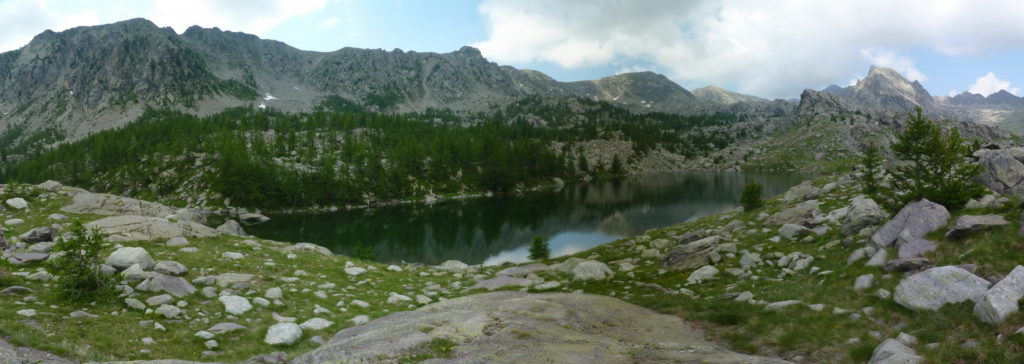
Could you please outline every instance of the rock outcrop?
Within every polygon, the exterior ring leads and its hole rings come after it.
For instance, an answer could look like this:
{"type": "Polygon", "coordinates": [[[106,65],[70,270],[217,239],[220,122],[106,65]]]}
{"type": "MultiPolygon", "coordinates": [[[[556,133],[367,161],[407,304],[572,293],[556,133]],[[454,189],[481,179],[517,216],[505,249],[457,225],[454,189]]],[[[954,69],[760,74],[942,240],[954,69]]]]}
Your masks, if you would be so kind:
{"type": "Polygon", "coordinates": [[[95,228],[100,230],[103,234],[108,235],[108,241],[116,242],[131,241],[139,241],[159,239],[167,239],[184,236],[189,237],[206,237],[219,236],[221,232],[201,224],[189,221],[173,221],[163,218],[140,216],[112,216],[88,223],[86,227],[90,229],[95,228]]]}
{"type": "Polygon", "coordinates": [[[663,315],[610,297],[585,294],[533,294],[517,292],[496,292],[458,298],[425,306],[415,311],[394,313],[361,326],[352,327],[339,332],[326,344],[293,360],[294,364],[335,362],[394,361],[426,352],[428,344],[435,338],[443,338],[456,343],[453,362],[528,363],[548,362],[565,363],[685,362],[744,363],[787,363],[783,360],[735,353],[717,346],[703,339],[701,333],[674,316],[663,315]]]}

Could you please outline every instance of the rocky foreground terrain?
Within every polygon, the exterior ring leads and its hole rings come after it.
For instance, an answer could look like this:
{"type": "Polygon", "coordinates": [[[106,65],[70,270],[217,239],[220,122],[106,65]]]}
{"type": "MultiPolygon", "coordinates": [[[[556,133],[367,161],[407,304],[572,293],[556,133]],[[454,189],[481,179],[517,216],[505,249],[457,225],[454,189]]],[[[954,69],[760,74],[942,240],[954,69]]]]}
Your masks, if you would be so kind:
{"type": "Polygon", "coordinates": [[[385,265],[338,256],[314,244],[287,244],[245,236],[244,226],[230,220],[213,228],[206,225],[213,217],[128,198],[92,193],[50,182],[35,186],[4,187],[6,244],[0,295],[0,331],[6,336],[0,350],[10,362],[101,362],[170,359],[217,362],[580,362],[757,362],[874,363],[1021,362],[1024,316],[1019,313],[1019,299],[1024,296],[1024,267],[1020,266],[1020,194],[1024,185],[1024,148],[979,150],[975,155],[987,169],[979,179],[992,191],[955,212],[924,199],[890,212],[861,194],[857,174],[842,174],[805,182],[754,211],[734,210],[610,243],[573,255],[516,266],[481,267],[450,260],[439,266],[385,265]],[[86,222],[106,235],[105,272],[118,278],[120,297],[110,302],[69,304],[57,298],[44,265],[54,241],[72,219],[86,222]]]}

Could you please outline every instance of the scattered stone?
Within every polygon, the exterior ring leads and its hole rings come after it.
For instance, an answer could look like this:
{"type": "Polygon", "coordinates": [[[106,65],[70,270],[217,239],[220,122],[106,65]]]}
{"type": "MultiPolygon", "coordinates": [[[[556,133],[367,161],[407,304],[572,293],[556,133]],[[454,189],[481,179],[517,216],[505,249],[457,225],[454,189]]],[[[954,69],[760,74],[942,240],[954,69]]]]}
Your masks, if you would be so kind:
{"type": "Polygon", "coordinates": [[[30,264],[45,261],[49,257],[49,253],[25,252],[17,252],[8,256],[7,259],[10,264],[18,266],[30,264]]]}
{"type": "Polygon", "coordinates": [[[854,288],[855,291],[863,291],[869,289],[873,284],[874,277],[873,274],[863,274],[865,275],[858,276],[855,281],[854,288]]]}
{"type": "Polygon", "coordinates": [[[235,235],[243,236],[247,235],[245,231],[238,222],[234,220],[228,219],[226,222],[216,228],[216,230],[225,233],[235,235]]]}
{"type": "Polygon", "coordinates": [[[457,260],[449,260],[444,262],[438,267],[439,269],[451,272],[460,272],[468,270],[470,268],[467,264],[457,260]]]}
{"type": "Polygon", "coordinates": [[[306,242],[302,242],[286,247],[282,250],[287,253],[292,252],[312,252],[320,254],[325,256],[329,256],[333,255],[331,251],[327,248],[322,246],[306,242]]]}
{"type": "Polygon", "coordinates": [[[164,293],[163,295],[159,295],[151,297],[145,300],[148,306],[158,306],[169,303],[173,301],[173,297],[164,293]]]}
{"type": "Polygon", "coordinates": [[[674,271],[681,271],[695,269],[714,262],[719,258],[717,244],[723,239],[718,236],[711,236],[687,244],[676,248],[665,255],[662,261],[663,266],[674,271]]]}
{"type": "Polygon", "coordinates": [[[165,245],[169,247],[177,247],[186,246],[190,244],[190,243],[185,237],[179,236],[178,237],[174,237],[168,240],[165,245]]]}
{"type": "Polygon", "coordinates": [[[218,297],[218,299],[224,306],[226,312],[230,314],[237,315],[241,315],[248,311],[253,307],[246,298],[238,296],[232,295],[218,297]]]}
{"type": "Polygon", "coordinates": [[[364,301],[360,300],[352,300],[350,304],[353,305],[358,306],[362,308],[366,308],[370,307],[370,304],[364,301]]]}
{"type": "Polygon", "coordinates": [[[771,303],[765,306],[765,310],[772,311],[778,311],[791,306],[795,305],[802,304],[802,301],[796,300],[785,300],[787,301],[782,301],[771,303]]]}
{"type": "Polygon", "coordinates": [[[182,312],[180,308],[171,305],[163,304],[156,309],[155,313],[169,319],[177,318],[182,312]]]}
{"type": "Polygon", "coordinates": [[[534,286],[533,289],[544,291],[542,290],[548,290],[560,287],[561,283],[557,281],[547,281],[534,286]]]}
{"type": "Polygon", "coordinates": [[[786,202],[806,201],[807,200],[816,198],[821,195],[821,191],[816,187],[813,186],[809,180],[791,188],[786,192],[782,200],[786,202]]]}
{"type": "Polygon", "coordinates": [[[75,318],[96,318],[100,316],[81,310],[77,310],[70,313],[68,317],[75,318]]]}
{"type": "Polygon", "coordinates": [[[588,260],[579,263],[572,271],[575,280],[603,280],[609,278],[615,274],[605,263],[593,260],[588,260]]]}
{"type": "Polygon", "coordinates": [[[186,280],[180,277],[171,276],[158,273],[151,273],[151,277],[137,288],[141,290],[156,292],[165,292],[177,297],[185,297],[195,293],[197,289],[186,280]]]}
{"type": "Polygon", "coordinates": [[[129,307],[138,310],[142,311],[146,310],[146,305],[140,301],[134,298],[126,298],[124,302],[129,307]]]}
{"type": "Polygon", "coordinates": [[[494,290],[512,286],[519,287],[528,287],[532,285],[533,281],[523,278],[516,278],[509,276],[499,275],[497,277],[480,281],[469,289],[476,289],[481,288],[486,289],[489,291],[494,291],[494,290]]]}
{"type": "Polygon", "coordinates": [[[704,281],[712,279],[719,273],[718,269],[712,266],[705,266],[698,269],[690,274],[687,279],[687,284],[698,284],[704,281]]]}
{"type": "Polygon", "coordinates": [[[786,239],[793,240],[797,239],[802,236],[808,233],[809,229],[801,225],[788,223],[782,226],[779,230],[779,235],[786,239]]]}
{"type": "Polygon", "coordinates": [[[280,299],[283,297],[283,296],[281,288],[277,287],[274,287],[267,289],[264,295],[264,297],[271,300],[280,299]]]}
{"type": "Polygon", "coordinates": [[[365,324],[369,322],[369,317],[366,315],[358,315],[349,320],[353,325],[361,325],[365,324]]]}
{"type": "Polygon", "coordinates": [[[899,246],[898,253],[898,257],[902,259],[920,257],[929,252],[933,251],[938,247],[935,243],[927,239],[911,237],[907,237],[899,246]]]}
{"type": "Polygon", "coordinates": [[[366,269],[361,267],[351,266],[352,267],[348,267],[344,268],[345,273],[348,275],[353,276],[357,276],[367,271],[366,269]]]}
{"type": "Polygon", "coordinates": [[[205,331],[199,331],[194,334],[194,336],[195,336],[202,339],[210,339],[214,337],[215,335],[214,333],[207,331],[203,330],[205,331]]]}
{"type": "Polygon", "coordinates": [[[189,269],[179,262],[173,261],[160,261],[155,264],[153,270],[163,274],[175,276],[179,276],[185,274],[189,269]]]}
{"type": "Polygon", "coordinates": [[[278,323],[268,328],[264,341],[267,345],[290,345],[296,342],[302,335],[302,330],[299,325],[292,323],[278,323]]]}
{"type": "Polygon", "coordinates": [[[134,264],[139,264],[141,268],[145,270],[152,269],[155,264],[149,253],[145,249],[138,247],[123,247],[117,249],[111,253],[105,261],[105,263],[119,269],[125,269],[134,264]]]}
{"type": "Polygon", "coordinates": [[[239,214],[239,218],[243,223],[250,224],[257,224],[265,222],[270,220],[270,218],[264,215],[257,213],[245,213],[240,215],[239,214]]]}
{"type": "Polygon", "coordinates": [[[27,243],[32,244],[43,242],[52,242],[56,238],[58,234],[57,230],[52,227],[45,226],[35,228],[19,236],[19,239],[27,243]]]}
{"type": "Polygon", "coordinates": [[[253,299],[253,303],[262,307],[268,307],[271,303],[270,301],[264,298],[260,297],[256,297],[254,298],[253,299]]]}
{"type": "Polygon", "coordinates": [[[222,334],[234,331],[246,329],[246,327],[235,323],[226,322],[216,324],[208,329],[207,331],[211,332],[215,334],[222,334]]]}
{"type": "Polygon", "coordinates": [[[6,199],[6,204],[11,207],[15,209],[20,210],[28,208],[28,202],[22,198],[18,197],[10,199],[6,199]]]}
{"type": "Polygon", "coordinates": [[[317,331],[325,329],[333,325],[333,322],[327,320],[322,318],[313,318],[299,325],[302,329],[307,330],[317,331]]]}
{"type": "Polygon", "coordinates": [[[243,259],[245,258],[244,254],[236,252],[225,252],[221,254],[222,258],[230,260],[238,260],[243,259]]]}
{"type": "Polygon", "coordinates": [[[944,266],[930,269],[905,278],[897,285],[893,298],[896,303],[913,310],[937,310],[944,305],[950,303],[957,303],[969,300],[976,302],[982,298],[988,290],[989,282],[961,268],[953,266],[944,266]]]}
{"type": "Polygon", "coordinates": [[[48,281],[53,280],[54,276],[48,272],[44,270],[38,271],[28,275],[26,278],[27,280],[36,281],[48,281]]]}
{"type": "Polygon", "coordinates": [[[1005,218],[999,215],[964,215],[956,219],[954,226],[951,230],[947,232],[946,237],[953,239],[962,237],[970,233],[984,230],[992,227],[1006,225],[1010,224],[1005,218]]]}
{"type": "Polygon", "coordinates": [[[750,291],[746,291],[739,294],[736,297],[732,298],[736,301],[741,302],[748,302],[754,298],[754,294],[750,291]]]}
{"type": "Polygon", "coordinates": [[[903,272],[922,270],[930,267],[930,262],[928,259],[921,257],[915,258],[888,259],[883,267],[883,269],[890,272],[894,271],[903,272]]]}
{"type": "Polygon", "coordinates": [[[889,300],[892,296],[891,292],[883,288],[879,288],[876,292],[876,296],[880,299],[885,300],[889,300]]]}
{"type": "Polygon", "coordinates": [[[1024,266],[1018,265],[1005,277],[989,289],[981,299],[976,304],[974,308],[974,315],[984,322],[997,325],[1003,322],[1006,317],[1018,311],[1019,308],[1018,303],[1024,295],[1024,266]]]}
{"type": "Polygon", "coordinates": [[[36,186],[41,190],[53,193],[59,192],[64,186],[59,182],[51,180],[48,180],[36,186]]]}
{"type": "Polygon", "coordinates": [[[214,340],[209,340],[204,343],[204,345],[209,349],[213,349],[218,347],[218,342],[214,340]]]}
{"type": "Polygon", "coordinates": [[[820,202],[816,200],[810,200],[801,203],[789,208],[776,213],[765,220],[765,224],[773,226],[787,223],[800,224],[807,224],[818,218],[820,214],[820,202]]]}
{"type": "Polygon", "coordinates": [[[30,288],[25,287],[21,286],[10,286],[0,290],[0,295],[5,295],[26,294],[32,293],[35,291],[30,288]]]}
{"type": "Polygon", "coordinates": [[[37,313],[35,309],[23,309],[21,310],[16,311],[16,315],[27,317],[32,317],[36,315],[37,313]]]}
{"type": "Polygon", "coordinates": [[[917,355],[912,349],[895,339],[887,339],[876,347],[868,364],[915,364],[923,362],[923,358],[917,355]]]}
{"type": "Polygon", "coordinates": [[[887,250],[883,249],[878,249],[865,264],[865,266],[878,267],[882,266],[886,263],[888,254],[887,250]]]}
{"type": "Polygon", "coordinates": [[[843,235],[851,235],[855,234],[864,228],[875,225],[883,221],[888,215],[873,199],[862,196],[857,196],[853,198],[846,214],[841,230],[843,235]]]}
{"type": "Polygon", "coordinates": [[[412,300],[412,299],[407,296],[392,292],[391,292],[388,297],[386,301],[387,303],[392,304],[398,304],[404,302],[408,302],[412,300]]]}

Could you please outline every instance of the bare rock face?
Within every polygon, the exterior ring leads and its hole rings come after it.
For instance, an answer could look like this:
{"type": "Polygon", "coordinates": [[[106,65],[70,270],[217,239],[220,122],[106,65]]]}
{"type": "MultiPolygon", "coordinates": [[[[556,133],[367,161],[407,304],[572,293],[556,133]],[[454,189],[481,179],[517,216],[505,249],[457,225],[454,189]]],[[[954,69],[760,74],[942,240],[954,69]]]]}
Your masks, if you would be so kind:
{"type": "Polygon", "coordinates": [[[211,237],[220,235],[220,232],[204,225],[189,221],[172,221],[163,218],[140,216],[112,216],[85,224],[88,229],[96,228],[108,236],[109,242],[163,239],[168,239],[181,236],[192,237],[211,237]]]}
{"type": "Polygon", "coordinates": [[[443,338],[456,343],[454,362],[527,363],[547,362],[564,363],[685,362],[744,363],[788,363],[784,360],[735,353],[704,340],[700,332],[677,317],[660,314],[610,297],[585,294],[533,294],[518,292],[497,292],[458,298],[425,306],[415,311],[395,313],[363,325],[345,329],[320,348],[295,358],[291,363],[372,362],[392,362],[420,353],[434,338],[443,338]],[[421,329],[426,326],[435,328],[427,332],[421,329]]]}
{"type": "Polygon", "coordinates": [[[982,172],[978,177],[979,183],[998,193],[1014,194],[1019,195],[1024,194],[1024,162],[1016,157],[1024,157],[1024,153],[1020,153],[1022,148],[1012,148],[992,150],[984,149],[977,151],[974,155],[978,158],[979,162],[984,168],[982,172]]]}

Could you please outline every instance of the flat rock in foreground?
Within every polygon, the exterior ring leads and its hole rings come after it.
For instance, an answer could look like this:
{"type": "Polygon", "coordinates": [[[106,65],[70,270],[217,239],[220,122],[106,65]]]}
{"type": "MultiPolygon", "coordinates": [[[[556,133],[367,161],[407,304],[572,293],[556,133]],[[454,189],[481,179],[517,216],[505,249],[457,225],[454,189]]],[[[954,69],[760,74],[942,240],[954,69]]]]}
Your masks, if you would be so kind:
{"type": "Polygon", "coordinates": [[[429,344],[434,338],[444,338],[457,343],[453,358],[441,362],[554,363],[696,362],[721,363],[789,363],[784,360],[740,354],[719,347],[705,340],[700,332],[677,317],[665,315],[606,296],[561,293],[537,294],[518,292],[495,292],[458,298],[425,306],[415,311],[394,313],[366,324],[342,330],[324,346],[295,358],[292,363],[392,362],[418,354],[430,353],[429,344]]]}

